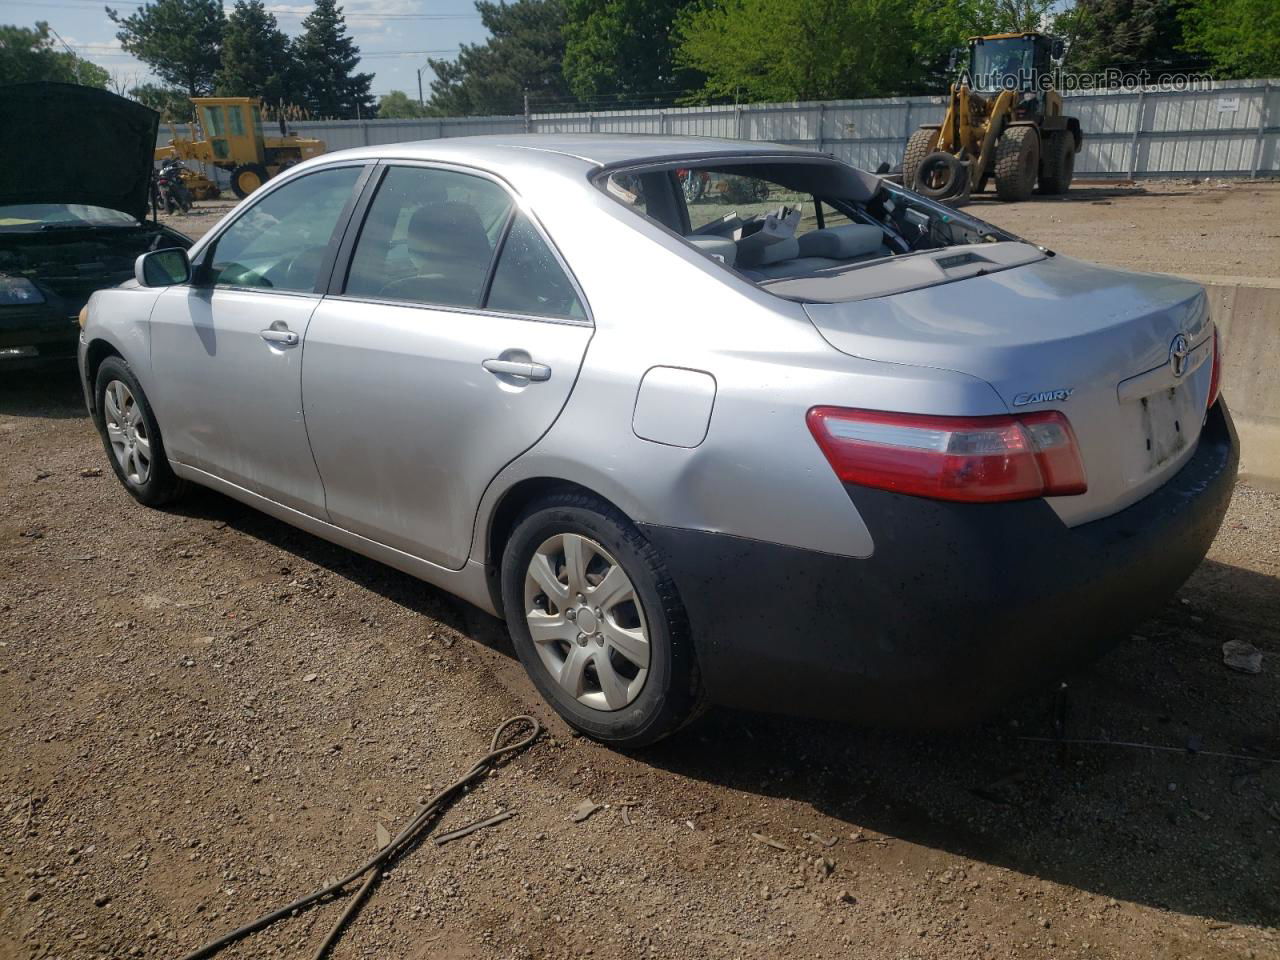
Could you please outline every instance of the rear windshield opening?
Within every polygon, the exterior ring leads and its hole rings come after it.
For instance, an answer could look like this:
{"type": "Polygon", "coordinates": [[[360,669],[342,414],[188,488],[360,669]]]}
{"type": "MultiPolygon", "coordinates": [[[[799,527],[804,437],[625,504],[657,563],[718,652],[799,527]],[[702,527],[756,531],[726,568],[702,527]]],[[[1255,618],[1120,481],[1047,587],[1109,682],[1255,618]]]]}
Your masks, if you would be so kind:
{"type": "Polygon", "coordinates": [[[847,299],[865,294],[867,283],[837,280],[870,265],[935,251],[951,252],[938,269],[940,281],[959,278],[950,273],[968,263],[967,275],[1001,268],[1003,257],[990,262],[980,254],[958,261],[952,248],[1019,240],[1001,229],[836,161],[744,160],[615,170],[601,175],[596,184],[624,205],[678,235],[703,254],[766,289],[791,299],[847,299]]]}

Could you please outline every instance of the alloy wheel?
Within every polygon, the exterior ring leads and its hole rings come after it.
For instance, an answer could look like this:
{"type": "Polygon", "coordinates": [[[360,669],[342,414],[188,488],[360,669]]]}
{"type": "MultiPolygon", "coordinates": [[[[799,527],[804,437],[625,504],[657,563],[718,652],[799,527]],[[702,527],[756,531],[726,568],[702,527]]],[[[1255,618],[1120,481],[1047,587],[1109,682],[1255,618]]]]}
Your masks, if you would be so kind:
{"type": "Polygon", "coordinates": [[[104,392],[104,420],[108,439],[119,466],[130,483],[140,486],[146,483],[151,473],[152,459],[151,443],[141,409],[127,384],[119,380],[110,380],[104,392]]]}
{"type": "Polygon", "coordinates": [[[533,554],[526,573],[524,591],[526,621],[537,653],[551,676],[567,694],[584,705],[602,711],[618,711],[633,702],[643,688],[650,664],[650,637],[634,586],[620,564],[599,544],[581,534],[560,533],[545,540],[533,554]]]}

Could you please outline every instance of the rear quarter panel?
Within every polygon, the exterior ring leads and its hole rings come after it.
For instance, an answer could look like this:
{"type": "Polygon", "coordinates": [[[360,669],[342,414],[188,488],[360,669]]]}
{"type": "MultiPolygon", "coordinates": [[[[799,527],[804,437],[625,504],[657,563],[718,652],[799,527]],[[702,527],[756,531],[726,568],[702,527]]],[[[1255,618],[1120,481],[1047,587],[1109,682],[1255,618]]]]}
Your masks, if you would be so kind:
{"type": "Polygon", "coordinates": [[[472,558],[484,558],[488,521],[504,493],[522,480],[547,476],[582,484],[613,502],[636,522],[706,530],[853,557],[869,557],[875,549],[866,526],[807,429],[804,416],[812,405],[826,404],[976,415],[1004,412],[1004,405],[989,384],[961,373],[868,361],[844,355],[824,341],[799,305],[765,293],[597,191],[536,182],[519,186],[572,267],[591,305],[597,328],[569,403],[545,437],[497,476],[483,498],[472,548],[472,558]],[[642,439],[632,429],[638,389],[646,373],[658,365],[709,373],[717,385],[705,438],[696,447],[678,446],[642,439]],[[566,193],[581,202],[565,204],[566,193]]]}

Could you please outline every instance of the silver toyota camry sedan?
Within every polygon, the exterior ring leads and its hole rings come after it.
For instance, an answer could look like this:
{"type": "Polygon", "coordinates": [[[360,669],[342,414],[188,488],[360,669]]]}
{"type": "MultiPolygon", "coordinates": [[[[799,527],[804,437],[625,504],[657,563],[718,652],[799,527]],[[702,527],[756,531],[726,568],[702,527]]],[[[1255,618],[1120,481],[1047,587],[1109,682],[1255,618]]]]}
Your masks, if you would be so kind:
{"type": "Polygon", "coordinates": [[[195,482],[432,583],[506,619],[519,657],[543,696],[576,729],[615,746],[640,746],[675,731],[710,703],[895,724],[965,723],[1102,650],[1171,596],[1204,556],[1228,505],[1238,458],[1236,435],[1219,391],[1217,337],[1201,287],[1179,279],[1120,271],[1072,260],[821,154],[778,145],[684,138],[529,136],[392,144],[330,154],[299,165],[252,194],[189,251],[157,250],[139,257],[133,282],[95,294],[81,317],[80,366],[87,400],[116,476],[141,504],[161,506],[195,482]]]}

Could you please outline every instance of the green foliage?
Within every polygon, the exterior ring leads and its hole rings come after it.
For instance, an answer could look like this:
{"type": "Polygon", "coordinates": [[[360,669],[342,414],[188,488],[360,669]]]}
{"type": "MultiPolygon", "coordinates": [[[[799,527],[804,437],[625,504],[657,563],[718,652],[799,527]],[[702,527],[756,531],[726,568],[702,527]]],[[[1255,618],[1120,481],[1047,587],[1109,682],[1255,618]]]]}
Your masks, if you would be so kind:
{"type": "Polygon", "coordinates": [[[680,13],[692,0],[566,0],[565,46],[563,75],[573,94],[581,98],[613,97],[621,101],[641,101],[679,94],[701,84],[702,76],[699,72],[676,64],[673,24],[680,13]]]}
{"type": "Polygon", "coordinates": [[[194,109],[189,97],[182,89],[147,83],[130,89],[129,96],[161,114],[161,120],[165,122],[184,123],[192,121],[194,109]]]}
{"type": "Polygon", "coordinates": [[[1182,49],[1184,40],[1180,14],[1188,7],[1190,0],[1082,0],[1058,17],[1054,24],[1059,33],[1069,39],[1068,66],[1075,72],[1096,72],[1111,67],[1123,69],[1148,69],[1153,80],[1177,66],[1186,65],[1187,55],[1182,49]]]}
{"type": "Polygon", "coordinates": [[[51,34],[47,22],[40,21],[31,29],[14,25],[0,25],[0,85],[13,83],[43,81],[74,83],[101,88],[106,88],[109,78],[107,71],[62,48],[51,34]]]}
{"type": "Polygon", "coordinates": [[[260,97],[272,104],[293,99],[295,91],[289,40],[279,28],[275,17],[266,8],[262,0],[236,0],[235,7],[228,17],[222,44],[222,57],[216,88],[218,95],[260,97]]]}
{"type": "Polygon", "coordinates": [[[377,115],[379,119],[407,119],[424,117],[428,115],[428,110],[415,99],[410,98],[404,91],[394,90],[380,98],[377,109],[377,115]]]}
{"type": "Polygon", "coordinates": [[[911,0],[721,0],[685,9],[677,18],[677,64],[706,74],[702,97],[762,101],[805,100],[879,96],[911,90],[923,72],[914,52],[915,36],[911,0]]]}
{"type": "Polygon", "coordinates": [[[1216,79],[1280,76],[1280,4],[1275,0],[1193,0],[1181,11],[1180,20],[1185,30],[1186,49],[1208,55],[1216,79]]]}
{"type": "Polygon", "coordinates": [[[108,7],[107,14],[119,28],[117,35],[124,49],[148,65],[166,83],[180,87],[190,96],[207,95],[213,91],[221,60],[221,48],[225,19],[220,0],[156,0],[145,4],[127,18],[108,7]]]}
{"type": "Polygon", "coordinates": [[[314,9],[302,22],[303,31],[293,46],[293,54],[303,74],[300,85],[311,112],[320,118],[349,118],[370,116],[374,109],[374,101],[370,91],[373,75],[355,72],[360,58],[359,49],[348,35],[342,8],[338,7],[335,0],[316,0],[314,9]]]}
{"type": "Polygon", "coordinates": [[[525,91],[535,105],[566,101],[570,96],[561,68],[564,52],[565,13],[561,0],[515,0],[511,3],[477,0],[476,8],[491,37],[483,44],[462,44],[456,61],[429,60],[437,78],[431,84],[431,114],[449,116],[522,113],[525,91]]]}

